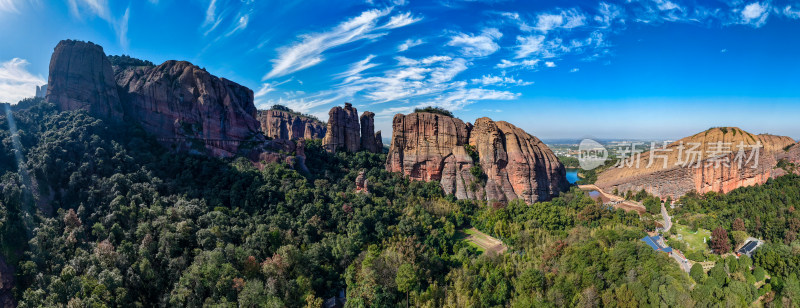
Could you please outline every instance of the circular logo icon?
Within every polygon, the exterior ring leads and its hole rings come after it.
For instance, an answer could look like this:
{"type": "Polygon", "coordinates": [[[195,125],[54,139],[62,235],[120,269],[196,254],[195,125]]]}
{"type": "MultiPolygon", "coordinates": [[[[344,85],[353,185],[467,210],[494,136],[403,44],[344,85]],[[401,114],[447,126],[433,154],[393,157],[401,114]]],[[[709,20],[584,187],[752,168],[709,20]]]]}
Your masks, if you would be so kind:
{"type": "Polygon", "coordinates": [[[608,152],[604,146],[595,140],[589,139],[583,139],[579,145],[578,152],[578,159],[580,167],[585,170],[591,170],[603,165],[608,157],[608,152]]]}

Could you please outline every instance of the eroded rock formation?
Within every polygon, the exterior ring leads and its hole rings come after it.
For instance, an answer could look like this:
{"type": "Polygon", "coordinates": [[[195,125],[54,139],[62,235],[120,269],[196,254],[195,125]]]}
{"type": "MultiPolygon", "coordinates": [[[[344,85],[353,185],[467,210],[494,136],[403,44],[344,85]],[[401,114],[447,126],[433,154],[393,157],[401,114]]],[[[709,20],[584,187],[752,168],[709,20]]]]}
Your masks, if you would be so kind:
{"type": "Polygon", "coordinates": [[[350,152],[355,152],[360,150],[364,150],[376,153],[382,152],[383,144],[381,140],[380,132],[374,133],[374,113],[367,111],[362,114],[359,119],[357,111],[350,103],[346,103],[344,108],[337,106],[332,108],[329,112],[329,117],[326,134],[323,140],[323,147],[329,152],[335,152],[340,149],[350,152]]]}
{"type": "Polygon", "coordinates": [[[46,100],[56,105],[62,110],[69,110],[84,109],[94,116],[115,121],[122,120],[122,107],[117,90],[112,67],[101,46],[92,43],[70,40],[63,40],[56,46],[52,55],[49,70],[46,100]]]}
{"type": "Polygon", "coordinates": [[[280,161],[286,159],[284,153],[299,152],[294,142],[268,142],[261,133],[251,90],[234,82],[214,76],[203,69],[184,61],[169,61],[157,66],[139,66],[113,67],[100,46],[91,43],[67,40],[59,43],[52,56],[47,91],[47,100],[56,104],[62,110],[86,109],[94,116],[114,122],[125,121],[140,126],[169,148],[221,157],[243,155],[253,160],[280,161]]]}
{"type": "Polygon", "coordinates": [[[259,110],[257,118],[261,126],[261,130],[265,136],[275,139],[297,140],[301,138],[308,139],[320,139],[324,138],[327,129],[323,123],[315,119],[292,113],[280,110],[259,110]]]}
{"type": "Polygon", "coordinates": [[[351,103],[346,103],[344,108],[337,106],[332,108],[329,112],[329,117],[326,134],[323,140],[323,147],[329,152],[334,152],[340,149],[350,152],[355,152],[359,150],[361,145],[360,134],[359,119],[356,108],[352,107],[351,103]]]}
{"type": "Polygon", "coordinates": [[[446,193],[451,193],[460,199],[472,199],[505,201],[519,198],[532,202],[550,199],[568,187],[564,168],[550,149],[539,140],[507,122],[494,122],[487,118],[478,119],[475,126],[452,117],[430,113],[414,113],[407,115],[399,114],[394,117],[392,141],[385,168],[392,172],[401,172],[414,180],[439,181],[446,193]]]}
{"type": "Polygon", "coordinates": [[[656,196],[677,198],[693,190],[700,193],[713,192],[725,193],[740,187],[762,184],[770,178],[784,174],[783,170],[775,168],[778,160],[786,147],[794,143],[791,138],[764,134],[754,135],[735,127],[724,127],[711,129],[677,141],[649,152],[642,153],[640,159],[628,159],[622,168],[611,168],[600,173],[596,185],[606,191],[611,191],[616,188],[621,192],[644,190],[656,196]],[[758,144],[762,146],[759,150],[753,150],[758,144]]]}
{"type": "Polygon", "coordinates": [[[556,156],[542,141],[507,122],[501,121],[495,122],[485,117],[477,120],[470,136],[470,145],[477,149],[480,160],[480,164],[487,177],[485,191],[489,200],[509,200],[517,198],[521,198],[529,202],[540,201],[550,199],[554,194],[566,190],[570,184],[566,181],[566,172],[564,167],[558,160],[556,156]]]}
{"type": "Polygon", "coordinates": [[[380,134],[380,132],[375,133],[374,126],[374,113],[366,111],[360,116],[361,142],[361,149],[375,153],[380,153],[383,147],[380,134]]]}

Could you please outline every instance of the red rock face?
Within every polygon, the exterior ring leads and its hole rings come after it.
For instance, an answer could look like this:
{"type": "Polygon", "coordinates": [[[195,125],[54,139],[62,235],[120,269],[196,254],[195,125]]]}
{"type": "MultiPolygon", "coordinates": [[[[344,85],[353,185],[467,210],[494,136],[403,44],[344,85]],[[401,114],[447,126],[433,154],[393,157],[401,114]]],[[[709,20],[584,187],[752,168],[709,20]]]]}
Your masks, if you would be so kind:
{"type": "Polygon", "coordinates": [[[46,100],[58,106],[62,111],[84,109],[94,116],[115,121],[122,120],[122,108],[114,80],[114,74],[110,62],[106,57],[101,46],[80,41],[64,40],[56,46],[52,55],[49,70],[46,100]]]}
{"type": "Polygon", "coordinates": [[[156,137],[163,144],[176,150],[189,151],[219,157],[242,155],[257,161],[264,160],[268,162],[285,161],[286,155],[275,152],[303,152],[294,142],[268,142],[260,132],[260,124],[257,120],[252,90],[223,78],[219,78],[186,61],[168,61],[156,67],[131,67],[114,70],[100,46],[80,41],[61,41],[56,48],[51,61],[47,100],[56,104],[63,110],[86,109],[94,116],[114,122],[124,120],[137,125],[156,137]]]}
{"type": "Polygon", "coordinates": [[[507,122],[494,122],[487,118],[478,119],[474,128],[469,124],[455,118],[429,113],[413,113],[408,115],[399,114],[394,117],[392,142],[386,164],[386,170],[393,172],[401,172],[415,180],[439,181],[446,193],[451,193],[460,199],[498,200],[503,201],[521,198],[528,202],[546,200],[564,190],[569,186],[564,168],[550,149],[539,140],[507,122]],[[465,148],[467,144],[475,148],[479,157],[480,168],[486,179],[475,178],[472,170],[475,164],[465,148]]]}
{"type": "MultiPolygon", "coordinates": [[[[677,141],[667,147],[671,151],[658,154],[668,156],[668,163],[665,169],[662,158],[653,158],[654,163],[650,165],[650,152],[642,153],[639,168],[634,165],[618,168],[612,168],[599,173],[596,185],[606,191],[611,191],[616,188],[621,192],[643,190],[662,198],[672,197],[676,199],[691,191],[701,193],[714,192],[727,193],[737,188],[762,184],[769,179],[785,174],[783,170],[775,167],[786,147],[794,143],[791,138],[764,134],[754,135],[734,127],[711,129],[677,141]],[[703,156],[699,163],[694,158],[695,164],[675,165],[678,161],[678,148],[681,142],[688,147],[692,143],[702,144],[703,156]],[[763,147],[758,152],[758,164],[753,160],[747,163],[746,158],[756,154],[746,147],[744,154],[745,161],[740,165],[736,160],[739,143],[746,145],[755,145],[759,142],[763,147]],[[717,159],[711,159],[708,154],[713,151],[713,145],[717,142],[730,144],[732,153],[721,156],[717,159]]],[[[690,157],[684,152],[683,156],[685,161],[690,157]]]]}
{"type": "Polygon", "coordinates": [[[566,171],[555,155],[542,141],[507,122],[494,122],[488,118],[479,118],[476,122],[470,137],[470,144],[477,149],[481,166],[488,179],[485,188],[488,200],[509,200],[520,198],[530,203],[537,201],[547,200],[568,188],[569,184],[566,180],[566,171]]]}
{"type": "Polygon", "coordinates": [[[333,108],[329,111],[329,118],[326,135],[323,139],[323,147],[329,152],[334,152],[340,149],[350,152],[357,152],[361,146],[359,118],[357,111],[351,104],[346,103],[344,108],[337,106],[333,108]]]}
{"type": "Polygon", "coordinates": [[[261,126],[261,130],[265,136],[275,139],[296,140],[301,138],[308,139],[323,139],[327,128],[320,122],[314,119],[283,111],[277,110],[259,110],[257,118],[261,126]]]}
{"type": "Polygon", "coordinates": [[[360,146],[362,150],[364,150],[375,153],[379,153],[382,152],[382,142],[380,139],[380,132],[375,133],[374,128],[374,113],[366,111],[360,116],[360,129],[361,139],[360,146]]]}
{"type": "Polygon", "coordinates": [[[156,67],[142,67],[128,68],[119,72],[115,78],[120,90],[126,116],[141,124],[145,130],[163,139],[172,138],[203,139],[206,147],[213,152],[215,156],[231,156],[237,152],[242,143],[233,141],[263,142],[264,138],[260,133],[260,124],[256,119],[256,110],[253,103],[253,91],[224,78],[218,78],[186,61],[168,61],[156,67]]]}
{"type": "Polygon", "coordinates": [[[467,124],[458,119],[430,113],[413,113],[408,115],[398,114],[394,116],[392,141],[387,159],[386,169],[391,172],[401,172],[414,180],[435,181],[441,180],[444,167],[444,159],[451,155],[456,147],[462,147],[468,143],[469,131],[467,124]]]}

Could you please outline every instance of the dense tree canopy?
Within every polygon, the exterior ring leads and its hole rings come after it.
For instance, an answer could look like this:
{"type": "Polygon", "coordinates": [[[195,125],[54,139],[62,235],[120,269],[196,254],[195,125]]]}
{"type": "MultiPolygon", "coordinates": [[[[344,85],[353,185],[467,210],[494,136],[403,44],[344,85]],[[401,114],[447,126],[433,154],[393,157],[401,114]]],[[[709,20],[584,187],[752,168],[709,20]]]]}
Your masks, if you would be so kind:
{"type": "MultiPolygon", "coordinates": [[[[690,279],[667,254],[656,252],[640,241],[646,227],[638,215],[602,206],[575,188],[548,202],[529,204],[516,200],[506,203],[457,200],[451,195],[444,195],[439,183],[415,181],[384,171],[385,154],[325,152],[319,141],[308,141],[306,151],[309,174],[302,174],[286,164],[269,164],[260,170],[244,159],[219,159],[169,152],[136,126],[114,126],[80,112],[57,112],[54,106],[37,100],[14,107],[21,148],[14,148],[6,117],[0,115],[0,237],[3,255],[17,269],[15,295],[21,307],[58,306],[222,306],[315,307],[346,289],[348,306],[480,306],[559,307],[564,306],[679,307],[727,305],[745,306],[762,294],[749,281],[762,281],[768,273],[775,276],[768,286],[777,291],[772,297],[792,302],[800,292],[796,273],[800,270],[798,250],[773,240],[772,234],[786,234],[774,221],[782,219],[784,229],[790,228],[794,210],[778,210],[783,216],[762,211],[757,214],[704,205],[719,196],[695,196],[682,200],[686,207],[721,218],[742,217],[748,232],[770,239],[749,264],[719,262],[707,277],[694,270],[690,279]],[[502,240],[509,250],[500,255],[481,253],[464,239],[462,230],[473,227],[502,240]],[[354,180],[362,170],[368,179],[370,193],[356,193],[354,180]],[[14,153],[22,155],[24,168],[18,170],[14,153]],[[761,217],[760,231],[756,231],[755,217],[761,217]]],[[[787,193],[770,196],[752,187],[751,193],[766,198],[782,204],[797,204],[798,178],[786,177],[763,186],[766,191],[781,182],[787,193]]],[[[730,195],[748,199],[738,191],[730,195]]],[[[729,230],[723,218],[717,223],[729,230]]],[[[699,224],[711,224],[700,217],[699,224]]]]}

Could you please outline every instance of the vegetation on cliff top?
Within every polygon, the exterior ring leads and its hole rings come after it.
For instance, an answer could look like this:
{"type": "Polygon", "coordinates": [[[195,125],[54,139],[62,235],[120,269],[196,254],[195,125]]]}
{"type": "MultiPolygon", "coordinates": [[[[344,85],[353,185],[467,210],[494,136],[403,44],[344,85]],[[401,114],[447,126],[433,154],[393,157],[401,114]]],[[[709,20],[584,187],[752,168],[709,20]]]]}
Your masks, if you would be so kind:
{"type": "Polygon", "coordinates": [[[123,69],[130,67],[143,66],[152,67],[156,65],[153,62],[136,58],[131,57],[127,55],[109,55],[107,57],[113,66],[117,66],[123,69]]]}
{"type": "Polygon", "coordinates": [[[423,112],[428,113],[432,113],[446,116],[450,117],[454,117],[453,113],[450,111],[440,107],[428,106],[427,107],[421,108],[416,108],[414,109],[414,113],[419,113],[423,112]]]}

